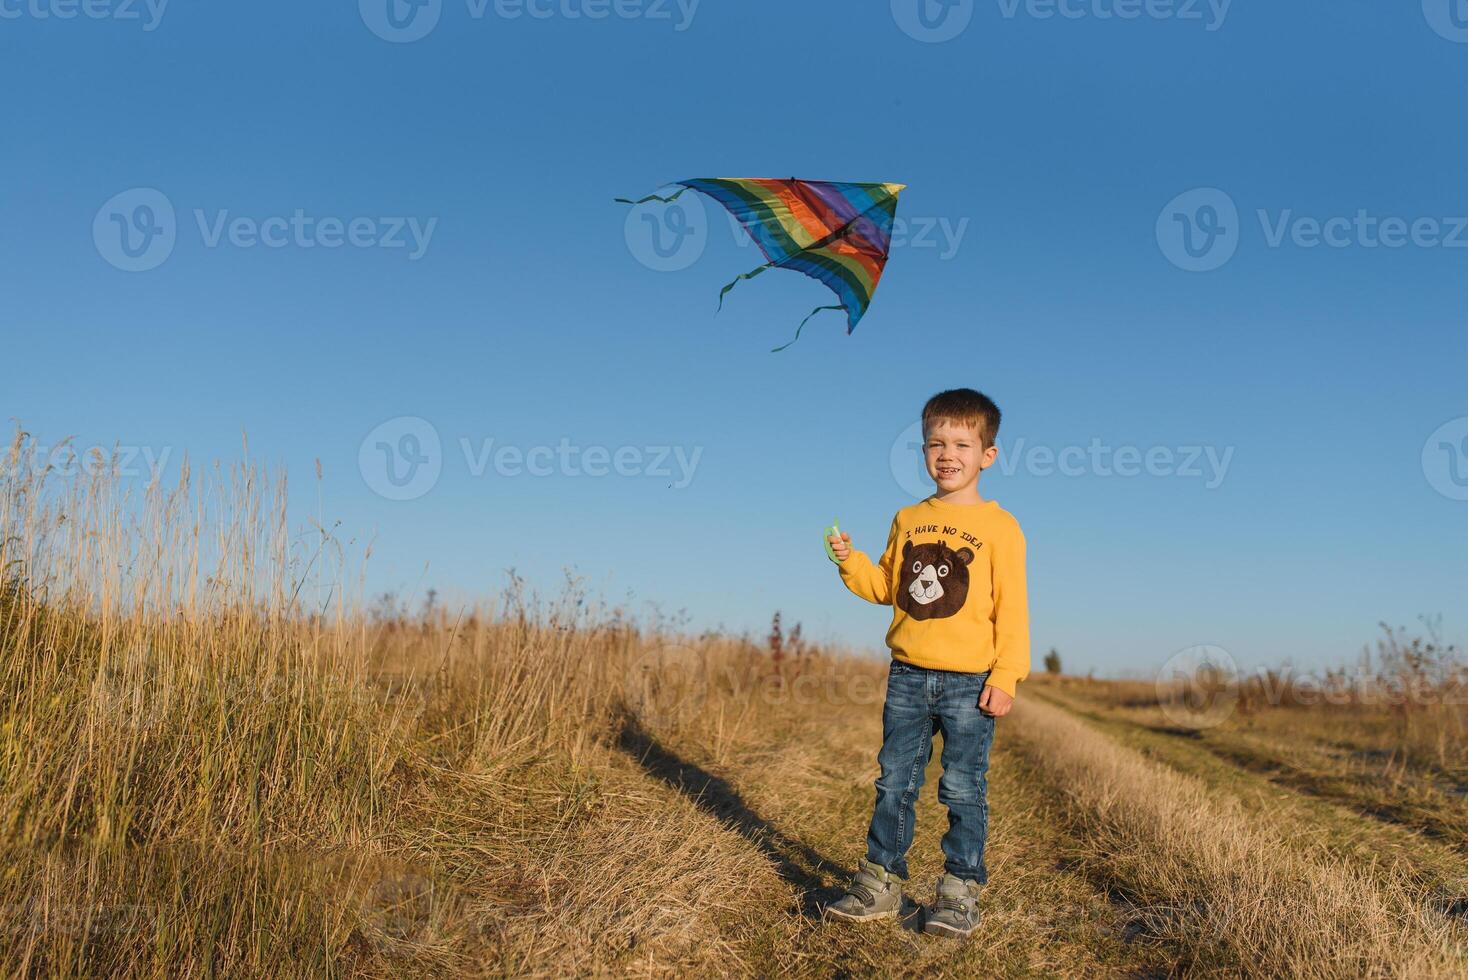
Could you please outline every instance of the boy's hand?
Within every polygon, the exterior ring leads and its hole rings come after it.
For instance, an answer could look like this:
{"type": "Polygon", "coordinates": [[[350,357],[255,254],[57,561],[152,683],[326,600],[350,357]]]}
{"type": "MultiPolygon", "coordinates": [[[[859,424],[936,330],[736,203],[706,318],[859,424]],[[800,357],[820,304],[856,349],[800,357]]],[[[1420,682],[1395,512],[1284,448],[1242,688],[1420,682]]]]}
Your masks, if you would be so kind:
{"type": "Polygon", "coordinates": [[[978,703],[978,708],[984,713],[996,718],[1006,715],[1011,709],[1014,699],[1004,691],[986,684],[981,693],[978,703]]]}
{"type": "Polygon", "coordinates": [[[838,562],[844,562],[849,556],[851,552],[849,535],[843,531],[839,536],[835,535],[828,535],[828,540],[835,555],[838,562]]]}

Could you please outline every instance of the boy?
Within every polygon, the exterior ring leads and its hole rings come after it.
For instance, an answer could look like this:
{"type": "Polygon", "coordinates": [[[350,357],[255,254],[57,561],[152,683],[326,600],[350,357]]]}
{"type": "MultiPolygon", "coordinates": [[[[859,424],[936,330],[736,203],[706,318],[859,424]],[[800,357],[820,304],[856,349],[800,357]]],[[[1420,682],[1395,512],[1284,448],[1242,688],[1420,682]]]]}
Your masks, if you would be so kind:
{"type": "Polygon", "coordinates": [[[925,500],[896,512],[879,564],[850,546],[849,534],[828,537],[844,584],[864,600],[893,606],[893,620],[885,638],[891,652],[874,812],[867,839],[867,854],[846,894],[826,909],[834,916],[859,921],[897,916],[902,905],[901,883],[909,877],[905,857],[912,841],[916,800],[931,756],[935,729],[944,735],[938,797],[948,807],[949,828],[942,840],[946,869],[937,886],[937,900],[925,916],[924,931],[935,935],[968,936],[979,922],[978,895],[987,880],[984,852],[987,836],[986,774],[995,721],[1010,711],[1018,682],[1028,677],[1030,660],[1024,537],[1015,517],[977,492],[978,477],[996,460],[1000,410],[989,398],[971,388],[940,392],[928,401],[922,413],[925,465],[937,491],[925,500]]]}

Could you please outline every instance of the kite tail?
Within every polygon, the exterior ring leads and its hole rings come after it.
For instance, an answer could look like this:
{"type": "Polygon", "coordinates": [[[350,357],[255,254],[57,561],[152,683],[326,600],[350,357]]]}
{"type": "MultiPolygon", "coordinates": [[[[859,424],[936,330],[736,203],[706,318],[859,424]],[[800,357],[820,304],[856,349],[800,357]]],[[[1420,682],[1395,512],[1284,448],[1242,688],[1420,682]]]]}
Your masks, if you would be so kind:
{"type": "Polygon", "coordinates": [[[818,306],[801,322],[792,340],[784,345],[771,349],[771,352],[777,352],[782,350],[793,344],[798,337],[805,324],[818,313],[823,311],[838,310],[843,310],[846,308],[842,305],[818,306]]]}
{"type": "Polygon", "coordinates": [[[691,188],[683,187],[667,197],[652,194],[648,195],[638,200],[633,200],[621,198],[614,199],[614,203],[622,203],[636,206],[655,201],[661,203],[667,204],[675,201],[686,191],[691,188]]]}
{"type": "Polygon", "coordinates": [[[735,287],[739,281],[751,279],[757,276],[768,269],[774,266],[775,262],[769,262],[749,272],[740,275],[722,288],[719,295],[718,308],[716,312],[721,311],[725,295],[735,287]]]}

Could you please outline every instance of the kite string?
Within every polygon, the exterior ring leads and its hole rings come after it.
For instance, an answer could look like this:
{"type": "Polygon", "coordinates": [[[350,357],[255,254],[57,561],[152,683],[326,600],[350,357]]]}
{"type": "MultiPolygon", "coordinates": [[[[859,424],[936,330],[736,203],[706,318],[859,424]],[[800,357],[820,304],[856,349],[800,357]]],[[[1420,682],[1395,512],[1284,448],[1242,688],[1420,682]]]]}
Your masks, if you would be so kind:
{"type": "Polygon", "coordinates": [[[818,313],[823,311],[840,310],[844,310],[845,306],[839,305],[819,306],[811,312],[801,323],[797,328],[795,335],[790,342],[775,348],[771,348],[771,352],[777,352],[786,348],[795,342],[806,323],[818,313]]]}
{"type": "Polygon", "coordinates": [[[615,203],[622,203],[636,206],[655,201],[661,203],[667,204],[675,202],[678,198],[690,188],[686,187],[682,187],[670,196],[665,197],[654,194],[648,195],[638,200],[633,200],[622,198],[613,199],[615,203]]]}
{"type": "Polygon", "coordinates": [[[725,295],[735,287],[739,281],[751,279],[757,276],[768,269],[774,267],[775,262],[769,262],[749,272],[740,275],[723,287],[720,292],[718,300],[718,306],[716,312],[721,312],[725,295]]]}

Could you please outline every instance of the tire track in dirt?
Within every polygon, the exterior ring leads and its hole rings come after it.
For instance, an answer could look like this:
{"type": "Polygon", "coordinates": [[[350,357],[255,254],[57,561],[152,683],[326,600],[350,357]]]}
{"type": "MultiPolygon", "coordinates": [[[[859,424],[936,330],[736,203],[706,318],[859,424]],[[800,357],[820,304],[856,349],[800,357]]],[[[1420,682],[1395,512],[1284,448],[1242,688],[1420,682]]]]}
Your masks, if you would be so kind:
{"type": "Polygon", "coordinates": [[[1123,883],[1122,896],[1135,892],[1155,933],[1191,953],[1178,966],[1236,970],[1251,974],[1289,973],[1308,976],[1377,975],[1461,975],[1468,967],[1462,930],[1421,906],[1396,870],[1362,866],[1333,857],[1307,836],[1273,814],[1267,821],[1213,781],[1154,760],[1043,696],[1032,696],[1019,714],[1020,750],[1048,775],[1050,787],[1065,802],[1065,816],[1090,848],[1082,862],[1096,872],[1098,883],[1111,879],[1123,883]]]}
{"type": "Polygon", "coordinates": [[[1430,832],[1408,820],[1394,820],[1361,805],[1359,799],[1313,791],[1277,768],[1248,764],[1236,754],[1204,737],[1185,738],[1121,715],[1107,713],[1090,704],[1046,689],[1038,697],[1121,739],[1125,744],[1181,773],[1198,776],[1277,826],[1294,844],[1366,867],[1407,867],[1425,906],[1456,919],[1468,919],[1468,861],[1454,839],[1430,832]]]}

